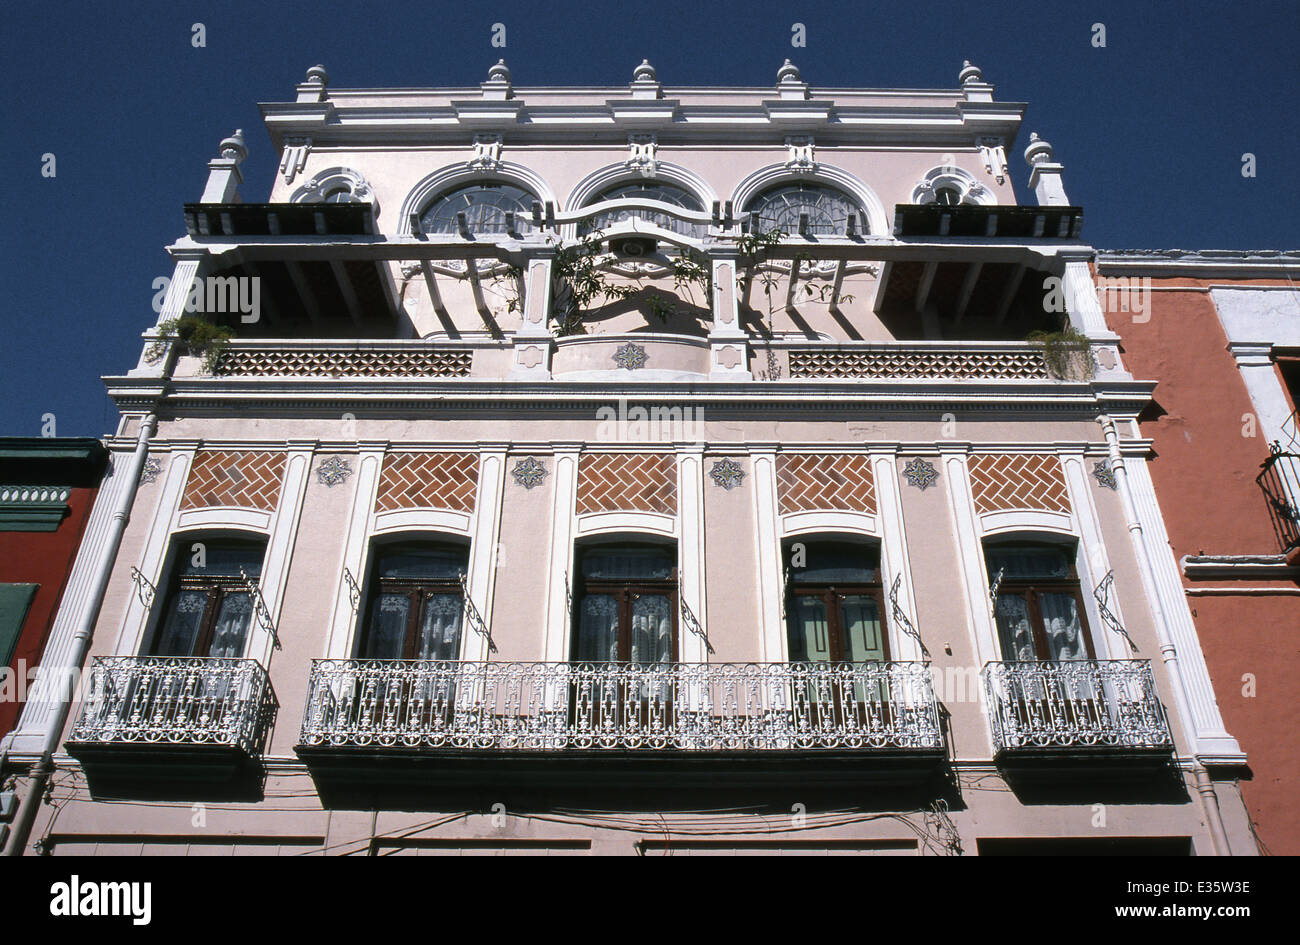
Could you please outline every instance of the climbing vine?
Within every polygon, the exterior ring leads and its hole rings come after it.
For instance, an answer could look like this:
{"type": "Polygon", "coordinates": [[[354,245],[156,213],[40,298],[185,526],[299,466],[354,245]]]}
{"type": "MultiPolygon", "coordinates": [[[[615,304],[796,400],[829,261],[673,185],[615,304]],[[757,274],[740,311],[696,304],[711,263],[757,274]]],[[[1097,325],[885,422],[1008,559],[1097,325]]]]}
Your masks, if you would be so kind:
{"type": "MultiPolygon", "coordinates": [[[[562,336],[582,333],[584,317],[599,306],[636,297],[646,288],[643,276],[628,283],[614,282],[606,268],[610,254],[602,248],[603,235],[599,230],[581,236],[578,242],[560,245],[553,264],[553,316],[558,325],[558,334],[562,336]]],[[[683,248],[669,263],[676,295],[690,295],[697,285],[707,300],[711,286],[711,277],[707,257],[689,248],[683,248]]],[[[649,295],[642,300],[653,316],[665,322],[678,310],[675,303],[657,296],[649,295]]]]}

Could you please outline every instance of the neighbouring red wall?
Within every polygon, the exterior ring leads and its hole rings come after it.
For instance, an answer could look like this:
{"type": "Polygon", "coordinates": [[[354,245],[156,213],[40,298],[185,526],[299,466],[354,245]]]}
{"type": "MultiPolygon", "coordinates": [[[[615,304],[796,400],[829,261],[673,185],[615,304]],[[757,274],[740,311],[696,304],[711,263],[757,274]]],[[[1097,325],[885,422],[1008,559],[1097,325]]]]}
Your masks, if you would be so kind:
{"type": "MultiPolygon", "coordinates": [[[[28,612],[10,667],[15,673],[21,668],[31,669],[37,665],[44,648],[97,491],[94,487],[72,487],[68,500],[69,512],[55,532],[16,532],[0,531],[0,583],[35,583],[39,585],[28,612]]],[[[0,701],[0,738],[12,730],[23,707],[17,701],[0,701]]]]}
{"type": "MultiPolygon", "coordinates": [[[[1141,434],[1154,440],[1154,458],[1149,466],[1176,559],[1191,554],[1277,554],[1280,550],[1256,476],[1269,451],[1263,434],[1256,428],[1254,438],[1244,435],[1255,412],[1208,291],[1153,291],[1149,321],[1137,324],[1130,313],[1107,313],[1108,324],[1122,337],[1124,362],[1136,378],[1156,380],[1155,403],[1140,419],[1141,434]]],[[[1295,680],[1300,673],[1300,604],[1295,581],[1253,579],[1241,581],[1192,581],[1184,577],[1185,586],[1234,591],[1223,595],[1188,595],[1226,727],[1248,754],[1252,779],[1242,785],[1245,799],[1262,841],[1273,854],[1300,855],[1300,807],[1295,801],[1300,778],[1300,753],[1295,746],[1300,716],[1295,680]],[[1281,590],[1283,594],[1245,594],[1244,588],[1281,590]],[[1247,674],[1255,679],[1255,696],[1243,692],[1247,674]]],[[[1179,277],[1152,280],[1152,289],[1203,288],[1228,281],[1179,277]]],[[[1259,279],[1248,284],[1279,284],[1259,279]]]]}

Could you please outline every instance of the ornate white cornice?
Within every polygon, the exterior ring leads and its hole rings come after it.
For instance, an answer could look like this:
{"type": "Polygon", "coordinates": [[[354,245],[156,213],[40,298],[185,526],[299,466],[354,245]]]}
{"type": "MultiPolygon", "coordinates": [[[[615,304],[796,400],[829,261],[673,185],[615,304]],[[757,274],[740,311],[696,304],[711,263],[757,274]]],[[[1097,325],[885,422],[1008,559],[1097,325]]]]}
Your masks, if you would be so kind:
{"type": "Polygon", "coordinates": [[[1292,278],[1300,275],[1300,251],[1256,250],[1252,251],[1159,249],[1129,249],[1125,250],[1098,250],[1096,258],[1098,272],[1103,275],[1188,276],[1202,278],[1292,278]]]}

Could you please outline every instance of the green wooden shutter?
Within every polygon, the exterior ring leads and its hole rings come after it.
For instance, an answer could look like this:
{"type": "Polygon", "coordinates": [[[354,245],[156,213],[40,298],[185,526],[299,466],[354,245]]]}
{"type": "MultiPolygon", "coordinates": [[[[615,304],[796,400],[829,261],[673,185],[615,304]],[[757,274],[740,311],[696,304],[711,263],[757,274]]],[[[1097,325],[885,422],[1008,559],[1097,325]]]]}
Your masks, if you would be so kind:
{"type": "Polygon", "coordinates": [[[39,585],[27,583],[0,584],[0,667],[8,666],[12,660],[30,604],[39,585]]]}

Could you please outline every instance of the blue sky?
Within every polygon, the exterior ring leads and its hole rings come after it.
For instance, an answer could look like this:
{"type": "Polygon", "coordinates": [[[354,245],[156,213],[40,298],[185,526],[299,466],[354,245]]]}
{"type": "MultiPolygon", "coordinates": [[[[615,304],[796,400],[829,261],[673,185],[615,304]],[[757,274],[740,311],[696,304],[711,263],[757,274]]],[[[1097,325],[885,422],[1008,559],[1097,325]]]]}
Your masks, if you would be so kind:
{"type": "Polygon", "coordinates": [[[264,199],[276,165],[255,102],[288,99],[310,64],[323,62],[338,87],[463,85],[479,83],[501,52],[490,45],[492,23],[507,24],[506,57],[517,84],[626,84],[635,65],[648,56],[665,85],[772,85],[781,60],[790,56],[815,86],[952,88],[964,58],[979,64],[1001,100],[1030,103],[1010,167],[1019,193],[1026,193],[1027,170],[1020,155],[1031,129],[1054,143],[1071,199],[1085,208],[1085,237],[1099,247],[1296,248],[1297,182],[1300,3],[1067,2],[771,3],[313,3],[221,3],[6,3],[0,18],[0,75],[3,79],[0,162],[10,213],[0,233],[0,271],[5,291],[0,316],[0,435],[39,435],[45,414],[54,414],[58,436],[98,435],[113,428],[116,415],[98,377],[127,371],[139,356],[139,332],[153,321],[151,281],[172,271],[163,247],[183,232],[181,203],[198,199],[218,140],[238,126],[249,136],[244,199],[264,199]],[[791,48],[793,22],[806,25],[808,48],[791,48]],[[56,154],[57,177],[40,176],[44,153],[56,154]],[[207,47],[191,46],[191,25],[205,24],[207,47]],[[1256,155],[1257,177],[1240,174],[1244,152],[1256,155]],[[1093,23],[1106,26],[1106,48],[1091,45],[1093,23]]]}

